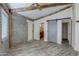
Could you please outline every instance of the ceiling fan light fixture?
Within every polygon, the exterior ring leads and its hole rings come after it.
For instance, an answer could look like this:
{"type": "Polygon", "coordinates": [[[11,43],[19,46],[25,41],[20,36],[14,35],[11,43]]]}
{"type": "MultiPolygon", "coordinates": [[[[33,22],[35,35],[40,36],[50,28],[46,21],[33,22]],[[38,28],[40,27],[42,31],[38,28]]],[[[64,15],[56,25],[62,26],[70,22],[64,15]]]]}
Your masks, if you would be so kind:
{"type": "Polygon", "coordinates": [[[35,7],[37,7],[37,9],[42,10],[42,7],[37,3],[33,3],[35,4],[31,4],[35,7]]]}
{"type": "Polygon", "coordinates": [[[42,10],[41,6],[37,6],[38,9],[41,10],[42,10]]]}

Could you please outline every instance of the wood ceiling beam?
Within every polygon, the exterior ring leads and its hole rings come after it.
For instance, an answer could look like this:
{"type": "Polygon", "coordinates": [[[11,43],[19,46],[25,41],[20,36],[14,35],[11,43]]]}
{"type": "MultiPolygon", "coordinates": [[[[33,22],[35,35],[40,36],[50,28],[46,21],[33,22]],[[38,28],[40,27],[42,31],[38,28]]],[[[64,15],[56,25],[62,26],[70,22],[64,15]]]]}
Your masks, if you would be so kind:
{"type": "Polygon", "coordinates": [[[9,15],[9,9],[6,3],[5,4],[1,3],[0,5],[3,10],[9,15]]]}
{"type": "MultiPolygon", "coordinates": [[[[47,3],[49,4],[45,3],[40,3],[39,5],[43,8],[54,7],[58,6],[67,5],[71,3],[47,3]]],[[[12,8],[12,12],[21,12],[33,10],[37,9],[37,7],[32,5],[28,7],[19,8],[13,9],[12,8]]]]}
{"type": "Polygon", "coordinates": [[[67,6],[55,12],[49,14],[45,16],[40,17],[34,20],[38,20],[42,18],[46,18],[45,17],[53,15],[57,13],[65,10],[71,7],[72,7],[72,5],[68,5],[70,6],[67,6]]]}

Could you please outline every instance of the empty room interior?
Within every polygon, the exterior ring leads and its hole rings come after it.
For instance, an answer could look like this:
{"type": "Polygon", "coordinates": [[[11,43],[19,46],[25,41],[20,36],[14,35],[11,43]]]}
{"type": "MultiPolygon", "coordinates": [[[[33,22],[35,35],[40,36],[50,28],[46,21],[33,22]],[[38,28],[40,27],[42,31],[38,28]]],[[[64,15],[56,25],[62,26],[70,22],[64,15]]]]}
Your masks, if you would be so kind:
{"type": "Polygon", "coordinates": [[[0,3],[0,56],[79,56],[79,3],[0,3]]]}

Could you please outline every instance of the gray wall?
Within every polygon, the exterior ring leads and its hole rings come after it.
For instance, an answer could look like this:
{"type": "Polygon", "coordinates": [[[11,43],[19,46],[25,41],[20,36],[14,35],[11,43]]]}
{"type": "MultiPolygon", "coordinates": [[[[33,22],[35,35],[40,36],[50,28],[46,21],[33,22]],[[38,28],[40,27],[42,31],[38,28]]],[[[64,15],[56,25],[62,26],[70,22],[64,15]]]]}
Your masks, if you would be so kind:
{"type": "Polygon", "coordinates": [[[57,21],[49,20],[48,23],[48,41],[53,42],[57,42],[57,21]]]}
{"type": "Polygon", "coordinates": [[[15,14],[12,16],[13,20],[12,18],[13,22],[13,38],[12,42],[13,46],[17,46],[15,45],[18,44],[26,42],[28,39],[28,25],[26,21],[26,18],[18,14],[15,14]]]}

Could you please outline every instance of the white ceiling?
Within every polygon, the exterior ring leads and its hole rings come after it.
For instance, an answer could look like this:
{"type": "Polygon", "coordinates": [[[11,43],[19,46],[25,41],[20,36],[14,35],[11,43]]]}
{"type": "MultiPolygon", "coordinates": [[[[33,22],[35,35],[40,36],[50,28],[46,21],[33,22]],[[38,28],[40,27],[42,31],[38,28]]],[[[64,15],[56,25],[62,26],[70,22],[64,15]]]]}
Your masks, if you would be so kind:
{"type": "Polygon", "coordinates": [[[9,3],[10,8],[12,9],[25,7],[29,7],[32,3],[9,3]]]}
{"type": "MultiPolygon", "coordinates": [[[[33,19],[37,19],[38,18],[49,14],[61,9],[62,8],[66,7],[64,6],[59,6],[61,7],[57,6],[59,7],[53,7],[42,9],[41,11],[37,9],[38,10],[29,11],[23,12],[19,12],[20,15],[21,13],[21,15],[29,17],[33,19]]],[[[67,5],[66,4],[66,6],[67,6],[67,5]]]]}
{"type": "MultiPolygon", "coordinates": [[[[40,17],[45,16],[56,11],[61,9],[69,5],[62,5],[64,6],[51,7],[42,9],[41,11],[37,9],[35,10],[28,11],[22,12],[18,12],[18,14],[20,14],[26,17],[33,18],[31,19],[36,19],[40,17]]],[[[22,3],[13,3],[11,4],[12,3],[9,4],[12,9],[17,8],[27,7],[31,5],[32,4],[26,3],[28,4],[22,3]]]]}

